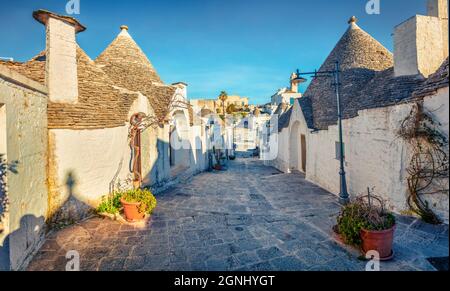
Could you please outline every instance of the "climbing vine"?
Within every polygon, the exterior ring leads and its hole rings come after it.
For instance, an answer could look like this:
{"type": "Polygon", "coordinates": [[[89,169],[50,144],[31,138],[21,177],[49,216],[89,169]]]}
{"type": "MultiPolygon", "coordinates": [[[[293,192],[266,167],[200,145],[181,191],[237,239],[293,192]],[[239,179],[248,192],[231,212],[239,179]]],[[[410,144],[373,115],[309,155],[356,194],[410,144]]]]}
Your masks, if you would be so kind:
{"type": "Polygon", "coordinates": [[[424,195],[429,195],[441,193],[448,195],[449,160],[448,157],[448,139],[440,129],[441,124],[434,119],[432,112],[425,110],[422,102],[416,102],[411,110],[410,114],[402,122],[398,135],[405,140],[411,145],[412,151],[410,162],[406,170],[408,174],[407,181],[409,193],[407,201],[411,210],[418,215],[425,221],[429,223],[437,224],[441,223],[440,218],[434,213],[424,195]]]}
{"type": "MultiPolygon", "coordinates": [[[[167,121],[166,116],[163,118],[159,118],[154,114],[149,115],[139,112],[132,115],[129,126],[128,135],[128,141],[131,153],[131,158],[129,162],[129,167],[133,177],[128,177],[123,181],[118,180],[119,172],[122,166],[122,160],[118,170],[109,184],[110,191],[109,195],[112,195],[117,187],[121,188],[116,184],[125,183],[126,187],[131,185],[135,188],[140,188],[142,180],[142,175],[139,169],[141,151],[140,138],[141,133],[150,128],[155,129],[163,125],[167,121]]],[[[167,107],[172,111],[176,109],[184,109],[188,110],[191,109],[191,104],[185,100],[184,96],[179,93],[175,93],[171,98],[167,107]]]]}

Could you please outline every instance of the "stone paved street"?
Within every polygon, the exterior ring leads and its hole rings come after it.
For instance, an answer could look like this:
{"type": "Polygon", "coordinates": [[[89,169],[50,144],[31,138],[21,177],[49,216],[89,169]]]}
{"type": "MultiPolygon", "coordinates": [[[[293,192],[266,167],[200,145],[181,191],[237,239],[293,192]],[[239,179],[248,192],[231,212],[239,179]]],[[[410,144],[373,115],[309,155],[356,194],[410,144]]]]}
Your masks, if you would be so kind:
{"type": "MultiPolygon", "coordinates": [[[[344,247],[334,241],[331,228],[339,211],[335,196],[308,182],[299,174],[282,174],[254,159],[239,159],[230,163],[228,171],[203,173],[158,195],[158,205],[148,226],[142,229],[101,218],[93,218],[50,235],[44,245],[29,266],[29,270],[64,270],[67,260],[64,255],[71,249],[80,252],[81,270],[233,270],[350,270],[363,271],[366,263],[358,260],[359,253],[351,248],[344,247]]],[[[431,226],[411,218],[401,217],[398,222],[395,245],[395,260],[381,264],[381,270],[435,270],[424,258],[448,256],[448,226],[431,226]]]]}

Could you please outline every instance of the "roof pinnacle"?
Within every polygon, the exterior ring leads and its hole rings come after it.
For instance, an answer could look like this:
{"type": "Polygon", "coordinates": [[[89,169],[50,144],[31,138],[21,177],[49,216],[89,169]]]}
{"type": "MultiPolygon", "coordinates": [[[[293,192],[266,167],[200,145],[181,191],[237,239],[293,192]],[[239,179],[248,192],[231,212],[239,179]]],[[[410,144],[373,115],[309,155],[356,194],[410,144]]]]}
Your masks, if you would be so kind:
{"type": "Polygon", "coordinates": [[[348,23],[351,24],[356,24],[358,20],[356,17],[357,16],[353,16],[349,19],[348,23]]]}

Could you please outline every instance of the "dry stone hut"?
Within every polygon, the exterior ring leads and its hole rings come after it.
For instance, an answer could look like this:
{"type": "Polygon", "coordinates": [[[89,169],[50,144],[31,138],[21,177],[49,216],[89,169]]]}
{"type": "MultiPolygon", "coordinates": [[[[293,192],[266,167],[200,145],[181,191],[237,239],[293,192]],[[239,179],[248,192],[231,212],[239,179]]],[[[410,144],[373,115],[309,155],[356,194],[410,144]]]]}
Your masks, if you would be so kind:
{"type": "MultiPolygon", "coordinates": [[[[440,132],[448,138],[448,51],[445,47],[441,29],[445,28],[442,23],[449,20],[435,16],[431,14],[427,16],[416,16],[417,19],[431,19],[425,27],[421,21],[416,21],[416,29],[412,29],[409,21],[398,26],[394,35],[395,55],[391,53],[372,37],[358,26],[354,17],[349,22],[349,27],[319,70],[332,70],[335,62],[339,61],[341,65],[341,96],[343,111],[345,162],[349,193],[355,195],[367,193],[367,187],[373,188],[375,193],[385,198],[391,208],[399,212],[409,211],[408,168],[413,150],[408,142],[399,137],[399,132],[404,121],[418,102],[433,116],[440,132]],[[416,67],[404,68],[404,58],[410,58],[409,63],[416,63],[416,67]],[[434,59],[437,54],[442,56],[436,67],[436,60],[425,62],[427,56],[434,59]],[[429,43],[439,43],[440,45],[429,47],[429,43]],[[417,47],[416,51],[410,53],[410,47],[417,47]],[[428,71],[436,72],[429,77],[428,71]],[[401,29],[405,24],[408,29],[401,29]],[[419,58],[421,63],[415,62],[419,58]]],[[[336,96],[331,78],[317,78],[312,81],[302,98],[298,99],[290,110],[279,116],[278,133],[278,149],[276,157],[266,162],[286,172],[297,171],[303,172],[307,179],[337,194],[339,190],[339,174],[337,112],[336,96]]],[[[448,222],[448,189],[433,195],[423,195],[423,199],[442,220],[448,222]]],[[[446,1],[430,1],[430,11],[443,10],[447,11],[446,1]]]]}
{"type": "Polygon", "coordinates": [[[206,166],[206,136],[204,127],[193,125],[193,110],[187,99],[187,85],[183,83],[165,85],[151,63],[129,34],[127,26],[122,26],[118,36],[94,62],[77,44],[75,35],[87,29],[74,18],[40,10],[33,13],[33,18],[46,26],[46,49],[28,62],[0,61],[0,153],[6,160],[2,164],[2,183],[0,198],[0,269],[19,269],[41,242],[46,222],[74,221],[85,217],[118,182],[131,179],[143,186],[148,186],[157,192],[177,180],[204,170],[206,166]],[[3,167],[14,161],[18,162],[17,173],[6,172],[3,167]],[[138,130],[134,130],[130,123],[136,120],[142,121],[138,130]]]}

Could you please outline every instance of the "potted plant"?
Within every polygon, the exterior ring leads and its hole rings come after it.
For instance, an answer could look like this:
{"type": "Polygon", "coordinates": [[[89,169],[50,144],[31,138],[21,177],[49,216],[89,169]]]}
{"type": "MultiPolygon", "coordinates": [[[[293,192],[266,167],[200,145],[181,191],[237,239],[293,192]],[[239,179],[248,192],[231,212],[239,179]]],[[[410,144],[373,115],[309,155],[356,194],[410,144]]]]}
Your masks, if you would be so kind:
{"type": "Polygon", "coordinates": [[[345,243],[352,245],[359,246],[364,253],[373,250],[378,252],[381,260],[390,260],[393,256],[393,249],[392,249],[395,227],[395,219],[394,215],[386,210],[384,205],[384,201],[380,198],[369,194],[369,195],[356,198],[354,201],[344,206],[339,215],[337,221],[337,225],[335,229],[341,237],[345,243]]]}
{"type": "Polygon", "coordinates": [[[117,191],[104,198],[100,205],[97,207],[97,212],[102,215],[117,219],[122,219],[119,213],[123,208],[123,210],[126,220],[130,222],[135,222],[144,219],[146,215],[150,215],[152,211],[156,206],[157,202],[154,196],[149,190],[143,189],[135,189],[129,190],[117,191]]]}
{"type": "Polygon", "coordinates": [[[156,207],[156,199],[150,191],[146,189],[134,189],[124,192],[121,196],[120,201],[123,207],[126,220],[132,222],[141,220],[145,218],[145,216],[151,214],[152,210],[156,207]]]}

